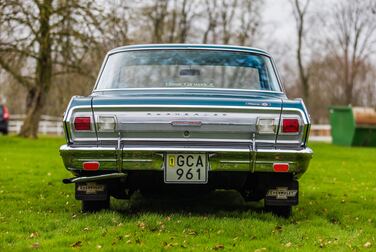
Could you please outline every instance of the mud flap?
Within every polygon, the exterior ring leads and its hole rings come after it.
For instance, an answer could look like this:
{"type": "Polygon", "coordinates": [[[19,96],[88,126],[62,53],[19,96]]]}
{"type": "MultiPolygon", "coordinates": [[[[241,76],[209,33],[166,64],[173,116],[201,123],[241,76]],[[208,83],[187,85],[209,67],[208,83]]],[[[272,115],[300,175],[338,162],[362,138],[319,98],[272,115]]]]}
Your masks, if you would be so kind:
{"type": "Polygon", "coordinates": [[[103,184],[95,182],[85,182],[81,183],[76,183],[75,186],[75,198],[78,200],[83,200],[87,201],[94,200],[106,200],[108,197],[108,189],[106,184],[103,184]]]}
{"type": "Polygon", "coordinates": [[[285,206],[296,205],[298,204],[299,186],[298,181],[292,181],[285,183],[281,183],[280,185],[276,185],[269,188],[268,189],[266,193],[265,200],[265,205],[270,206],[285,206]]]}

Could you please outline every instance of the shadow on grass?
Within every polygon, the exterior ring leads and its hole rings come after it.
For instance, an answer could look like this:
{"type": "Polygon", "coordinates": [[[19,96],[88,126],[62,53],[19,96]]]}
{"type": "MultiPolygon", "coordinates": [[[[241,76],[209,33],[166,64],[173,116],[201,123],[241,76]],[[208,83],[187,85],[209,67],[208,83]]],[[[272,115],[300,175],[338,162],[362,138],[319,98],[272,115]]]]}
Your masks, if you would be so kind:
{"type": "Polygon", "coordinates": [[[241,217],[239,213],[247,213],[248,216],[251,212],[260,213],[263,211],[263,206],[262,202],[245,202],[241,195],[235,191],[218,190],[213,192],[195,195],[164,194],[160,194],[144,196],[138,192],[133,195],[129,201],[119,200],[112,200],[112,209],[122,214],[129,215],[136,215],[148,213],[155,213],[164,215],[177,214],[192,216],[208,216],[208,215],[216,217],[241,217]]]}

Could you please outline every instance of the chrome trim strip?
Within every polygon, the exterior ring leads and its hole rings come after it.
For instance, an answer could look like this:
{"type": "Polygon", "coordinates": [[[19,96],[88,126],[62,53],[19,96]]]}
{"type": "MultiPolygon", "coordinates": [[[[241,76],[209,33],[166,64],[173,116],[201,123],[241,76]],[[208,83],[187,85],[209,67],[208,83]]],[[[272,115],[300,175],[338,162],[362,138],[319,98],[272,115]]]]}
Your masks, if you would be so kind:
{"type": "MultiPolygon", "coordinates": [[[[245,89],[241,89],[221,88],[201,88],[187,87],[177,88],[179,87],[171,88],[164,88],[160,87],[162,88],[127,88],[107,89],[103,89],[93,90],[93,93],[99,92],[112,91],[129,91],[127,90],[134,91],[139,91],[150,90],[154,91],[171,90],[189,90],[218,91],[234,91],[253,92],[262,92],[280,94],[284,94],[284,92],[280,91],[263,90],[245,89]]],[[[275,98],[278,99],[280,98],[275,98]]]]}
{"type": "Polygon", "coordinates": [[[77,159],[77,161],[84,162],[92,161],[103,162],[115,162],[118,160],[116,159],[110,159],[112,158],[106,159],[95,159],[91,158],[89,159],[77,159]]]}
{"type": "Polygon", "coordinates": [[[112,173],[110,174],[100,175],[94,176],[82,177],[78,177],[66,179],[62,179],[64,184],[75,183],[87,182],[94,181],[110,179],[125,178],[126,178],[128,174],[124,173],[112,173]]]}
{"type": "Polygon", "coordinates": [[[196,123],[198,124],[183,123],[186,121],[179,123],[179,121],[173,121],[169,123],[160,121],[143,121],[145,122],[137,121],[131,121],[133,122],[120,123],[123,124],[127,125],[134,124],[161,124],[170,125],[178,127],[200,127],[204,125],[211,126],[219,125],[230,126],[254,126],[254,124],[248,123],[240,123],[222,122],[210,123],[206,122],[196,123]]]}
{"type": "Polygon", "coordinates": [[[252,162],[250,161],[245,161],[229,160],[221,160],[218,162],[223,163],[238,164],[249,164],[252,162]]]}
{"type": "Polygon", "coordinates": [[[252,138],[252,156],[251,154],[252,158],[252,165],[251,169],[253,173],[255,170],[255,161],[257,157],[256,141],[256,135],[257,134],[253,133],[252,138]]]}
{"type": "Polygon", "coordinates": [[[149,159],[123,159],[123,162],[152,162],[155,160],[149,159]]]}
{"type": "MultiPolygon", "coordinates": [[[[221,143],[219,142],[228,143],[251,143],[253,139],[220,139],[188,138],[122,138],[122,141],[124,141],[128,143],[133,142],[194,142],[221,143]]],[[[256,143],[269,143],[274,144],[276,140],[256,140],[256,143]]],[[[117,141],[117,138],[100,138],[97,140],[102,141],[117,141]]]]}
{"type": "Polygon", "coordinates": [[[309,147],[299,150],[295,150],[279,149],[258,149],[257,152],[260,153],[270,153],[287,154],[313,154],[312,148],[311,150],[309,147]]]}
{"type": "MultiPolygon", "coordinates": [[[[71,103],[72,105],[73,100],[78,96],[73,96],[70,100],[67,107],[68,109],[71,108],[71,103]]],[[[67,121],[68,115],[69,114],[65,112],[64,115],[63,122],[67,121]]],[[[71,110],[73,109],[69,109],[71,110]]]]}
{"type": "Polygon", "coordinates": [[[119,172],[121,172],[122,168],[122,146],[121,131],[120,133],[119,131],[118,136],[116,151],[116,165],[119,172]]]}
{"type": "Polygon", "coordinates": [[[116,51],[120,51],[128,49],[145,47],[150,48],[151,46],[155,46],[157,50],[158,49],[164,49],[164,47],[177,48],[182,48],[186,49],[197,48],[208,49],[207,47],[219,48],[231,50],[238,50],[233,48],[239,48],[239,50],[247,50],[253,52],[262,52],[269,55],[265,50],[259,48],[246,46],[237,45],[211,44],[189,43],[164,43],[156,44],[150,43],[148,44],[143,44],[127,45],[114,48],[109,51],[111,52],[116,51]]]}
{"type": "Polygon", "coordinates": [[[247,153],[249,152],[249,148],[230,148],[210,147],[168,147],[164,146],[152,147],[134,147],[124,146],[123,151],[127,152],[128,151],[141,151],[162,152],[231,152],[242,152],[247,153]]]}
{"type": "Polygon", "coordinates": [[[111,151],[116,151],[116,147],[112,146],[111,147],[107,147],[101,146],[102,147],[92,146],[72,146],[65,144],[60,147],[60,151],[62,152],[73,151],[108,151],[113,152],[111,151]]]}
{"type": "MultiPolygon", "coordinates": [[[[241,146],[237,147],[237,146],[229,148],[222,147],[168,147],[164,146],[150,147],[135,147],[123,146],[123,151],[140,151],[163,152],[168,151],[185,152],[189,151],[206,152],[253,152],[248,148],[241,146]]],[[[278,149],[262,149],[260,148],[255,152],[260,153],[269,153],[292,154],[312,154],[313,152],[309,147],[300,150],[278,149]]],[[[60,149],[61,152],[78,151],[116,151],[117,149],[113,147],[71,147],[67,145],[63,145],[60,149]]]]}
{"type": "MultiPolygon", "coordinates": [[[[279,111],[282,109],[279,107],[261,107],[251,106],[226,106],[204,105],[167,105],[163,104],[157,105],[151,104],[153,105],[143,105],[139,104],[135,105],[131,104],[133,105],[93,105],[93,108],[110,108],[108,107],[117,108],[173,108],[171,109],[181,108],[186,109],[184,108],[214,109],[225,109],[246,110],[274,110],[279,111]]],[[[91,108],[89,107],[91,106],[78,106],[74,108],[83,107],[91,108]]],[[[295,109],[289,108],[290,109],[285,109],[287,110],[292,109],[290,110],[295,110],[300,111],[299,109],[295,109]]]]}

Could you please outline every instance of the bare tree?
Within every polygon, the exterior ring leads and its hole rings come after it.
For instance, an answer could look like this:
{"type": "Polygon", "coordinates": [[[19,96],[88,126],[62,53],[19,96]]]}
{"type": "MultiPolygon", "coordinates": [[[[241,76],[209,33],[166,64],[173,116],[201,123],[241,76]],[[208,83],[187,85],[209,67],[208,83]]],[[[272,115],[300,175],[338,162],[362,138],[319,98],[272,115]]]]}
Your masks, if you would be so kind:
{"type": "Polygon", "coordinates": [[[309,104],[310,98],[310,75],[309,68],[306,67],[304,63],[303,50],[304,52],[304,42],[306,30],[307,16],[307,11],[311,0],[292,0],[293,13],[295,18],[296,26],[297,43],[296,54],[296,58],[298,66],[299,81],[302,88],[304,100],[309,104]]]}
{"type": "Polygon", "coordinates": [[[261,12],[262,2],[253,0],[244,0],[241,5],[240,14],[240,24],[239,28],[240,28],[238,35],[238,41],[239,45],[251,44],[255,41],[255,37],[261,32],[259,28],[261,23],[261,12]]]}
{"type": "Polygon", "coordinates": [[[47,95],[56,76],[74,72],[87,74],[80,65],[87,50],[93,45],[95,34],[99,35],[99,23],[97,19],[101,14],[90,1],[70,0],[66,1],[48,0],[35,0],[29,1],[11,0],[0,3],[0,25],[1,29],[0,44],[0,66],[20,84],[27,89],[26,110],[26,116],[20,135],[26,137],[37,137],[38,124],[44,107],[46,103],[47,95]],[[25,62],[25,67],[19,68],[19,62],[25,62]]]}
{"type": "Polygon", "coordinates": [[[104,50],[100,52],[102,57],[104,52],[116,47],[126,45],[132,42],[129,31],[130,27],[130,18],[137,18],[132,16],[134,11],[131,4],[128,3],[128,1],[122,1],[113,0],[107,1],[108,7],[107,5],[108,10],[105,14],[102,22],[103,36],[102,47],[104,47],[104,50]]]}
{"type": "Polygon", "coordinates": [[[179,30],[178,37],[177,41],[180,43],[184,43],[187,39],[188,33],[190,29],[193,18],[196,14],[192,12],[194,1],[190,0],[183,0],[181,6],[180,13],[179,30]]]}
{"type": "Polygon", "coordinates": [[[212,37],[211,42],[216,41],[216,34],[215,30],[217,26],[218,21],[217,18],[217,11],[218,13],[217,6],[217,1],[205,0],[205,15],[207,15],[207,27],[205,31],[204,31],[202,43],[205,44],[210,42],[209,37],[211,33],[212,37]]]}
{"type": "Polygon", "coordinates": [[[220,14],[221,20],[220,18],[222,30],[222,43],[225,44],[229,44],[232,35],[231,30],[231,29],[233,25],[233,21],[236,11],[238,7],[238,1],[236,0],[229,1],[227,0],[222,0],[221,3],[220,14]]]}
{"type": "Polygon", "coordinates": [[[146,6],[144,9],[144,13],[143,13],[151,22],[151,28],[152,34],[151,42],[155,43],[159,43],[163,42],[163,38],[165,29],[165,25],[168,13],[168,8],[169,0],[155,0],[151,6],[146,6]]]}
{"type": "Polygon", "coordinates": [[[194,17],[196,13],[194,8],[196,1],[192,0],[154,0],[146,4],[141,5],[140,8],[142,15],[141,21],[137,22],[136,26],[143,30],[143,34],[136,33],[143,42],[164,43],[182,43],[186,42],[192,23],[194,17]]]}
{"type": "Polygon", "coordinates": [[[344,0],[337,4],[333,10],[333,20],[328,27],[332,33],[328,33],[327,45],[331,53],[337,60],[337,64],[341,65],[340,75],[340,79],[344,88],[344,97],[343,104],[350,104],[354,102],[354,93],[357,85],[362,85],[361,77],[362,67],[365,63],[375,51],[376,47],[376,2],[372,0],[344,0]]]}
{"type": "Polygon", "coordinates": [[[252,41],[260,30],[258,29],[261,22],[261,17],[260,12],[263,2],[259,0],[227,0],[215,1],[205,0],[205,12],[202,13],[207,25],[203,33],[202,43],[215,43],[232,44],[230,43],[244,45],[252,41]]]}

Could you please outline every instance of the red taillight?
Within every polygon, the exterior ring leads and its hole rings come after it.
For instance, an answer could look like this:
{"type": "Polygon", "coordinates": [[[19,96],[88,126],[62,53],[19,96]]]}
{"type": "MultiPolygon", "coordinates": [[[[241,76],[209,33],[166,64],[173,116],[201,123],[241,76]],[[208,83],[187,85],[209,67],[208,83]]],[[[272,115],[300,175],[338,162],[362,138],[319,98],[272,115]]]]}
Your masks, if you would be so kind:
{"type": "Polygon", "coordinates": [[[289,164],[287,163],[275,163],[274,162],[273,167],[274,172],[288,172],[289,168],[289,164]]]}
{"type": "Polygon", "coordinates": [[[282,133],[298,133],[300,128],[299,121],[298,119],[286,119],[286,118],[282,120],[282,133]]]}
{"type": "Polygon", "coordinates": [[[5,106],[3,106],[3,118],[6,122],[9,118],[9,115],[8,108],[5,106]]]}
{"type": "Polygon", "coordinates": [[[93,162],[84,162],[83,165],[83,169],[86,170],[91,171],[95,171],[99,169],[100,165],[100,163],[95,161],[91,161],[93,162]]]}
{"type": "Polygon", "coordinates": [[[76,117],[74,120],[74,127],[76,131],[87,131],[91,130],[91,118],[89,117],[76,117]]]}

